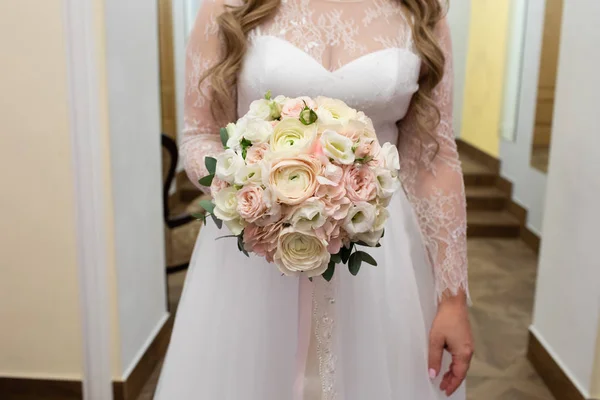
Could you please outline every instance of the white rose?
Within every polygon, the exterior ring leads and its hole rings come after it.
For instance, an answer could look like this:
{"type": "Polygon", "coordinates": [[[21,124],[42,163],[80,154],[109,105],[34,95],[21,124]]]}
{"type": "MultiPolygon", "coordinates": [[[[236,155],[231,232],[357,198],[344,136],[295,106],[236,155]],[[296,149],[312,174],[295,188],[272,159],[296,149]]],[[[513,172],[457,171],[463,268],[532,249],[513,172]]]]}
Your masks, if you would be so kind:
{"type": "Polygon", "coordinates": [[[290,218],[290,222],[296,229],[308,231],[319,228],[324,225],[326,221],[325,210],[325,205],[319,198],[314,197],[308,199],[296,208],[293,212],[290,218]]]}
{"type": "Polygon", "coordinates": [[[263,169],[260,163],[253,164],[245,165],[238,169],[235,174],[234,184],[243,186],[252,183],[262,184],[263,180],[263,169]]]}
{"type": "Polygon", "coordinates": [[[291,226],[282,230],[279,236],[277,246],[277,250],[274,256],[274,261],[284,275],[288,275],[297,276],[303,273],[306,277],[312,277],[322,275],[327,269],[330,258],[330,255],[327,249],[327,242],[323,239],[318,238],[314,232],[304,232],[298,231],[291,226]]]}
{"type": "Polygon", "coordinates": [[[300,154],[308,153],[312,146],[316,137],[316,127],[314,124],[307,126],[301,123],[298,119],[285,119],[277,124],[274,128],[273,133],[270,139],[270,151],[269,158],[289,157],[293,157],[300,154]]]}
{"type": "Polygon", "coordinates": [[[387,198],[392,196],[400,187],[400,182],[397,174],[395,170],[391,170],[383,168],[377,168],[375,171],[377,183],[378,195],[383,198],[387,198]]]}
{"type": "Polygon", "coordinates": [[[228,228],[231,232],[232,234],[237,236],[241,234],[244,228],[245,227],[242,218],[238,218],[230,221],[224,221],[224,223],[228,228]]]}
{"type": "Polygon", "coordinates": [[[232,149],[227,149],[216,157],[217,162],[216,169],[215,173],[218,178],[229,183],[233,183],[236,172],[246,164],[241,156],[232,149]]]}
{"type": "Polygon", "coordinates": [[[381,238],[383,234],[383,228],[382,230],[378,230],[364,233],[360,233],[355,236],[354,239],[360,241],[364,242],[368,245],[372,247],[375,247],[381,238]]]}
{"type": "Polygon", "coordinates": [[[386,141],[381,148],[379,153],[379,157],[383,162],[384,167],[388,169],[396,171],[400,169],[399,154],[396,146],[386,141]]]}
{"type": "Polygon", "coordinates": [[[354,152],[352,151],[353,143],[351,139],[338,133],[333,130],[326,129],[321,135],[320,140],[323,151],[325,155],[342,164],[348,165],[353,163],[355,160],[354,152]]]}
{"type": "Polygon", "coordinates": [[[259,144],[267,142],[271,136],[273,132],[273,127],[270,122],[258,119],[252,119],[247,121],[245,125],[244,130],[242,133],[243,138],[248,140],[254,144],[259,144]]]}
{"type": "Polygon", "coordinates": [[[235,123],[229,123],[226,128],[228,135],[228,140],[226,144],[228,148],[238,151],[242,148],[240,146],[240,142],[242,139],[242,133],[245,129],[248,119],[246,118],[241,118],[235,123]]]}
{"type": "Polygon", "coordinates": [[[344,221],[344,228],[348,234],[352,237],[360,233],[364,233],[372,231],[375,223],[377,212],[376,206],[366,202],[356,202],[350,210],[344,221]]]}
{"type": "Polygon", "coordinates": [[[221,190],[215,195],[214,200],[215,207],[213,212],[216,217],[224,221],[231,221],[239,219],[239,214],[237,210],[237,190],[233,187],[228,187],[221,190]]]}
{"type": "Polygon", "coordinates": [[[251,118],[255,118],[267,121],[267,120],[271,120],[271,108],[270,101],[265,99],[254,100],[250,105],[249,110],[246,116],[251,118]]]}
{"type": "Polygon", "coordinates": [[[357,117],[357,111],[349,106],[341,100],[324,97],[317,97],[315,100],[317,104],[315,111],[320,121],[318,121],[327,124],[342,122],[340,123],[344,124],[357,117]]]}

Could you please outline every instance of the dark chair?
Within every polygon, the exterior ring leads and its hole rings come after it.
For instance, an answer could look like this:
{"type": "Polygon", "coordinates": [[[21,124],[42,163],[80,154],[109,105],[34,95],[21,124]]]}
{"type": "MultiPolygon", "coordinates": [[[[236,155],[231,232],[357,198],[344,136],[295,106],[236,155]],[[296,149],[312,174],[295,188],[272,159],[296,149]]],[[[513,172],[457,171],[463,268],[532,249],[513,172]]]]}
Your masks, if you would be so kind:
{"type": "Polygon", "coordinates": [[[194,213],[202,212],[202,209],[197,205],[200,199],[205,196],[198,192],[198,198],[188,204],[179,204],[172,210],[169,192],[175,178],[178,161],[178,151],[176,142],[169,136],[162,134],[161,139],[163,151],[163,216],[165,224],[166,257],[167,263],[166,269],[168,274],[184,270],[188,268],[195,241],[201,226],[201,222],[191,215],[194,213]]]}

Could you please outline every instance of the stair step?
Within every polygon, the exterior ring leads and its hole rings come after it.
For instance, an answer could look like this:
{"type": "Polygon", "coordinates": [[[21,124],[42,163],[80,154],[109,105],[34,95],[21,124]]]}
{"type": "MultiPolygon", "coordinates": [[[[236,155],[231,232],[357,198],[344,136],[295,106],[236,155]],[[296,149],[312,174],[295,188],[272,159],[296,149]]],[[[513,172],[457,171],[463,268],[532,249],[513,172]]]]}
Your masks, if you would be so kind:
{"type": "Polygon", "coordinates": [[[192,201],[203,193],[190,181],[186,179],[186,180],[182,181],[177,190],[179,193],[179,197],[181,202],[188,202],[192,201]]]}
{"type": "Polygon", "coordinates": [[[506,194],[497,188],[492,186],[468,186],[466,188],[467,206],[468,210],[501,210],[505,208],[507,202],[507,198],[506,194]]]}
{"type": "Polygon", "coordinates": [[[518,219],[511,214],[505,211],[488,211],[475,210],[467,212],[468,236],[471,237],[518,237],[520,233],[520,224],[518,219]]]}
{"type": "Polygon", "coordinates": [[[497,174],[484,165],[463,154],[460,154],[460,158],[466,186],[493,186],[496,182],[497,178],[497,174]]]}

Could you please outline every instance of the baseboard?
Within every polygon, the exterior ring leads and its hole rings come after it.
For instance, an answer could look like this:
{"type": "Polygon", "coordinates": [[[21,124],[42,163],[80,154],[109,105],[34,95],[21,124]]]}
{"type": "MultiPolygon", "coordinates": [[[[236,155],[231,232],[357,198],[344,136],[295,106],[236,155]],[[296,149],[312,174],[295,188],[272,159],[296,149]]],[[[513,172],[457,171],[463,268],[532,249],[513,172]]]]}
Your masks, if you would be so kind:
{"type": "Polygon", "coordinates": [[[164,357],[166,353],[170,339],[174,320],[173,316],[170,316],[159,331],[146,350],[125,381],[113,383],[113,392],[114,400],[133,400],[137,399],[145,384],[158,364],[164,357]]]}
{"type": "Polygon", "coordinates": [[[473,159],[483,164],[488,167],[491,171],[495,173],[499,173],[500,169],[500,162],[497,158],[492,156],[481,150],[461,139],[457,139],[456,141],[458,148],[460,152],[467,155],[473,159]]]}
{"type": "MultiPolygon", "coordinates": [[[[83,400],[82,381],[47,380],[22,378],[0,378],[0,400],[83,400]]],[[[114,400],[133,400],[137,399],[142,389],[156,367],[166,354],[171,335],[174,317],[170,316],[159,331],[138,362],[132,369],[132,371],[125,381],[113,382],[113,394],[114,400]]]]}
{"type": "Polygon", "coordinates": [[[551,392],[557,400],[591,400],[582,395],[576,386],[569,378],[537,338],[530,330],[529,334],[528,359],[551,392]]]}
{"type": "Polygon", "coordinates": [[[79,400],[83,399],[83,390],[81,381],[52,380],[46,379],[12,378],[4,378],[0,377],[0,398],[3,400],[79,400]]]}
{"type": "Polygon", "coordinates": [[[519,204],[514,201],[511,196],[508,203],[507,208],[508,212],[515,216],[519,220],[520,224],[520,237],[526,245],[532,249],[537,254],[539,254],[541,239],[539,235],[531,230],[527,225],[528,210],[519,204]]]}

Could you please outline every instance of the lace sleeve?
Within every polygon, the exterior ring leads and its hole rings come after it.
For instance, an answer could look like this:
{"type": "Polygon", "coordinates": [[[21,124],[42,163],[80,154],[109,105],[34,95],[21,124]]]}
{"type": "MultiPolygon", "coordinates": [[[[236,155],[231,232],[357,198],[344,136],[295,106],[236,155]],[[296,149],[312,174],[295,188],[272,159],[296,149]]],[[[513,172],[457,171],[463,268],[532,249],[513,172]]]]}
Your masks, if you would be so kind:
{"type": "Polygon", "coordinates": [[[456,295],[461,289],[468,293],[466,242],[466,204],[463,177],[452,127],[452,93],[453,79],[450,32],[445,20],[438,24],[436,31],[439,42],[446,58],[446,62],[443,79],[433,91],[433,99],[440,111],[440,123],[432,135],[439,146],[439,149],[433,140],[420,139],[415,132],[415,115],[411,110],[399,125],[400,130],[401,176],[405,190],[416,212],[419,222],[435,272],[436,292],[439,300],[444,295],[456,295]]]}
{"type": "MultiPolygon", "coordinates": [[[[208,69],[215,65],[220,59],[223,47],[216,19],[219,14],[224,11],[225,6],[221,0],[204,0],[191,33],[186,52],[186,78],[184,108],[184,122],[183,137],[180,148],[180,152],[185,170],[190,180],[203,191],[208,191],[208,188],[199,185],[198,180],[208,174],[204,164],[204,157],[212,156],[223,150],[219,133],[220,127],[213,117],[211,110],[211,85],[210,78],[203,81],[199,87],[198,83],[200,79],[208,69]]],[[[235,107],[235,101],[232,101],[231,107],[235,107]]]]}

